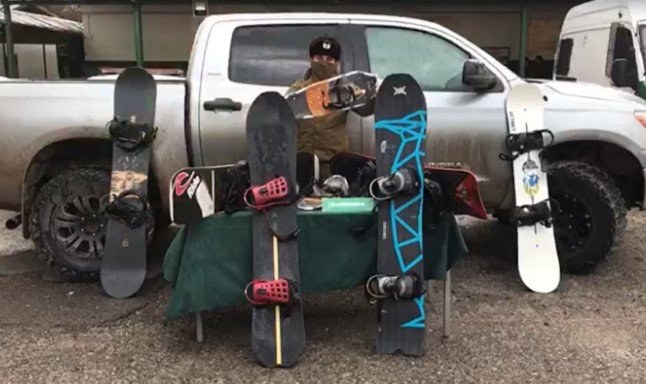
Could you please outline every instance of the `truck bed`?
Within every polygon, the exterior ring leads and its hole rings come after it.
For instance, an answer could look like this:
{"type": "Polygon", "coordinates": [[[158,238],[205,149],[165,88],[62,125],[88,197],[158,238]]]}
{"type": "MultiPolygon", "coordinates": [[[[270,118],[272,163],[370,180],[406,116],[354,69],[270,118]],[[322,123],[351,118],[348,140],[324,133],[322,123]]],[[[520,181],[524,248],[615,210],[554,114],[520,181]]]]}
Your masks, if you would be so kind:
{"type": "MultiPolygon", "coordinates": [[[[30,164],[39,152],[50,145],[71,139],[88,138],[109,140],[106,123],[113,118],[113,100],[114,78],[101,77],[93,80],[73,81],[36,81],[11,79],[0,82],[0,131],[12,133],[3,135],[0,143],[0,209],[19,210],[23,181],[30,164]]],[[[158,81],[155,124],[160,128],[153,146],[151,165],[159,180],[169,180],[173,171],[188,164],[187,147],[184,131],[185,101],[186,86],[183,79],[158,81]]],[[[168,186],[163,182],[161,195],[166,204],[168,186]]]]}

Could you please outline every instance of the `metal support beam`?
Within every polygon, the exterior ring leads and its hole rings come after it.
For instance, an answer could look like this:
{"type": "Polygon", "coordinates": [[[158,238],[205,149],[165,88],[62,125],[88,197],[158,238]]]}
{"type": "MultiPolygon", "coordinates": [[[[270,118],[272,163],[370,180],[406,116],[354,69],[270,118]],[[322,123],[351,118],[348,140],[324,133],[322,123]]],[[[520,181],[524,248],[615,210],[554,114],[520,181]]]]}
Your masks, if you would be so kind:
{"type": "Polygon", "coordinates": [[[520,36],[519,59],[519,74],[521,78],[524,78],[526,74],[525,59],[527,52],[528,25],[528,18],[527,5],[522,3],[521,8],[521,31],[520,36]]]}
{"type": "Polygon", "coordinates": [[[2,1],[4,12],[5,25],[4,30],[5,38],[6,54],[7,77],[13,78],[17,76],[17,68],[15,67],[14,56],[14,45],[12,31],[12,27],[11,13],[10,6],[7,0],[2,1]]]}
{"type": "Polygon", "coordinates": [[[144,65],[143,40],[142,14],[140,1],[133,1],[134,27],[134,32],[136,61],[138,66],[143,67],[144,65]]]}

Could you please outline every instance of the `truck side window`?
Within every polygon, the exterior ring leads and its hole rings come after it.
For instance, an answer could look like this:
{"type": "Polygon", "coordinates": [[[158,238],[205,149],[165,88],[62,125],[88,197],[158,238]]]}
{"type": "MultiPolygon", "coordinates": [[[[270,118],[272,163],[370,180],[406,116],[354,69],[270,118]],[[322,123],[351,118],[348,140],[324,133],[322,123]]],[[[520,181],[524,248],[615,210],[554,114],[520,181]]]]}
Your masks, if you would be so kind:
{"type": "Polygon", "coordinates": [[[443,38],[424,32],[397,28],[381,27],[367,27],[365,32],[371,71],[378,74],[382,78],[393,73],[410,73],[418,82],[424,91],[452,91],[463,90],[461,79],[464,61],[469,58],[469,54],[443,38]]]}
{"type": "MultiPolygon", "coordinates": [[[[240,27],[235,30],[232,37],[229,67],[229,79],[235,82],[271,86],[288,86],[298,79],[302,78],[305,72],[309,67],[309,56],[308,51],[310,42],[317,37],[325,35],[339,39],[336,25],[278,25],[276,26],[262,26],[240,27]]],[[[342,65],[344,56],[342,51],[342,65]]]]}
{"type": "Polygon", "coordinates": [[[610,47],[611,51],[608,56],[613,59],[607,63],[607,75],[610,76],[610,72],[612,68],[612,63],[618,59],[627,59],[627,72],[630,78],[636,77],[637,68],[636,59],[636,54],[632,32],[628,29],[624,27],[616,25],[616,29],[614,41],[611,41],[610,47]]]}
{"type": "Polygon", "coordinates": [[[556,66],[556,76],[567,76],[569,72],[572,53],[573,47],[573,39],[571,38],[561,39],[560,46],[556,66]]]}

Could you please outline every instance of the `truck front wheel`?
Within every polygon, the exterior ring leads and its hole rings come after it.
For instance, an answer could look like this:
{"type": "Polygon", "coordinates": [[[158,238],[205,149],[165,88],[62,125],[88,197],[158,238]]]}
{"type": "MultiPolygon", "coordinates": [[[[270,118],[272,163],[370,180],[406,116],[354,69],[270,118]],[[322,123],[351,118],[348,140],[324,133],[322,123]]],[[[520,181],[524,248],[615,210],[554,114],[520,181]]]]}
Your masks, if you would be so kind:
{"type": "Polygon", "coordinates": [[[550,195],[557,203],[552,205],[554,220],[554,232],[561,266],[565,273],[582,274],[591,272],[599,262],[611,253],[626,225],[626,207],[620,191],[609,176],[598,168],[585,163],[572,161],[563,161],[550,164],[548,171],[550,195]]]}
{"type": "MultiPolygon", "coordinates": [[[[47,262],[54,271],[66,278],[75,281],[97,280],[99,274],[104,250],[107,221],[107,216],[102,210],[100,202],[109,192],[110,184],[110,174],[108,170],[98,168],[86,167],[67,171],[54,177],[42,186],[34,203],[29,222],[32,239],[40,256],[47,262]]],[[[149,243],[152,238],[154,226],[154,216],[151,212],[147,222],[149,243]]]]}

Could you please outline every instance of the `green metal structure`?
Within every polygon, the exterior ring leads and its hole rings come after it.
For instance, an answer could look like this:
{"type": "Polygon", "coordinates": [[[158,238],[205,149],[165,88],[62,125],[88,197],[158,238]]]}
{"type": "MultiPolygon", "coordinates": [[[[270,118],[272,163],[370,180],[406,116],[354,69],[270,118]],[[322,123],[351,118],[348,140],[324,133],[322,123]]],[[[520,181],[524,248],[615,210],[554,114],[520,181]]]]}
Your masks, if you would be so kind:
{"type": "MultiPolygon", "coordinates": [[[[71,4],[94,5],[132,5],[133,11],[135,53],[137,65],[144,66],[143,28],[142,21],[142,5],[158,5],[186,4],[189,0],[46,0],[0,0],[4,10],[5,20],[4,31],[6,43],[6,50],[8,57],[13,57],[13,41],[11,31],[11,5],[67,5],[71,4]]],[[[527,50],[528,22],[528,8],[532,6],[536,7],[554,5],[576,5],[586,0],[469,0],[397,0],[396,5],[415,5],[426,6],[430,5],[445,6],[490,6],[513,5],[518,7],[521,22],[519,54],[519,73],[522,78],[526,75],[525,58],[527,50]]],[[[255,0],[236,1],[232,0],[219,0],[219,3],[236,4],[267,4],[267,1],[255,0]]],[[[9,60],[8,71],[9,77],[15,77],[16,69],[13,60],[9,60]]],[[[297,0],[276,0],[269,3],[276,4],[294,4],[297,0]]],[[[374,5],[388,5],[395,2],[389,0],[373,0],[374,5]]],[[[359,4],[359,1],[343,1],[348,4],[359,4]]],[[[329,0],[331,8],[335,4],[334,0],[329,0]]]]}

